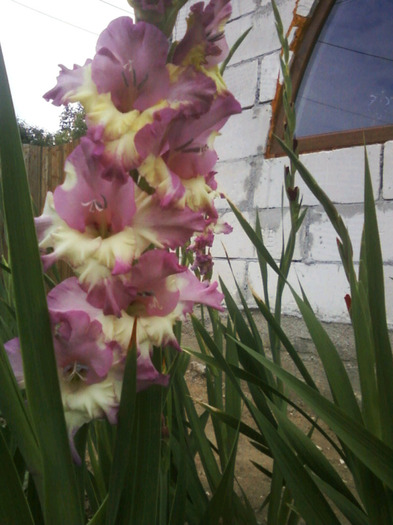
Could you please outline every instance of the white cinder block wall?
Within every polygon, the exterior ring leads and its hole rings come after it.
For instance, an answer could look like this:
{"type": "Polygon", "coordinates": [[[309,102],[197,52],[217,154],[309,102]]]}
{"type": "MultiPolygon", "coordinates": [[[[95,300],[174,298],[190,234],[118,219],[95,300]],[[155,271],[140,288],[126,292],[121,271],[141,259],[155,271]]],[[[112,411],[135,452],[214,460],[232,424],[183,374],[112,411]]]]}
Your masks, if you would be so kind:
{"type": "MultiPolygon", "coordinates": [[[[254,222],[256,209],[260,215],[265,241],[272,255],[278,260],[281,251],[283,230],[285,235],[289,228],[288,209],[281,210],[284,165],[288,163],[286,158],[265,159],[264,155],[272,112],[271,103],[275,94],[279,69],[280,46],[276,33],[273,13],[270,0],[232,0],[233,14],[226,28],[227,38],[231,46],[248,27],[252,29],[226,69],[224,77],[229,88],[241,103],[244,112],[228,121],[216,143],[219,158],[217,179],[221,190],[236,204],[247,218],[254,222]]],[[[290,279],[295,286],[299,279],[319,317],[325,321],[349,322],[344,296],[349,291],[337,250],[336,235],[320,205],[302,183],[299,176],[297,182],[308,213],[300,232],[290,279]]],[[[363,219],[362,215],[364,158],[363,146],[302,155],[301,159],[337,206],[347,225],[354,245],[355,261],[358,261],[363,219]]],[[[374,189],[383,252],[386,289],[386,302],[389,324],[393,326],[393,209],[393,141],[384,144],[372,145],[367,148],[374,189]]],[[[217,236],[214,248],[215,268],[236,296],[236,291],[226,259],[222,243],[231,259],[233,271],[246,295],[249,305],[253,304],[251,288],[260,294],[262,290],[255,251],[235,219],[226,201],[222,199],[218,204],[222,217],[233,226],[233,234],[226,236],[217,236]]],[[[289,27],[295,15],[308,16],[315,0],[276,0],[285,28],[289,27]]],[[[297,310],[289,293],[284,296],[284,313],[296,316],[297,310]]],[[[184,16],[178,21],[176,38],[180,37],[185,28],[184,16]]],[[[186,12],[194,1],[190,1],[186,6],[186,12]]],[[[274,275],[272,275],[272,294],[274,287],[274,275]]]]}

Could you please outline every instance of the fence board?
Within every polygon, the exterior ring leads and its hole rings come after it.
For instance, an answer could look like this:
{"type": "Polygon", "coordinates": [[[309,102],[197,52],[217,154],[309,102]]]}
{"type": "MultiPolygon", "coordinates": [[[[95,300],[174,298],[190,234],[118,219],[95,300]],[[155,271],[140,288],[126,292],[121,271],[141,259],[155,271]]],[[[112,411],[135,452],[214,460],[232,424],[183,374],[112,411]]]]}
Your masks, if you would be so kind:
{"type": "MultiPolygon", "coordinates": [[[[64,174],[64,165],[68,156],[78,144],[79,140],[74,142],[50,147],[45,146],[27,145],[23,145],[23,151],[27,173],[33,204],[35,215],[40,215],[43,208],[47,192],[54,191],[56,187],[63,182],[64,174]]],[[[73,275],[72,270],[63,262],[59,260],[58,267],[60,278],[64,279],[73,275]]]]}

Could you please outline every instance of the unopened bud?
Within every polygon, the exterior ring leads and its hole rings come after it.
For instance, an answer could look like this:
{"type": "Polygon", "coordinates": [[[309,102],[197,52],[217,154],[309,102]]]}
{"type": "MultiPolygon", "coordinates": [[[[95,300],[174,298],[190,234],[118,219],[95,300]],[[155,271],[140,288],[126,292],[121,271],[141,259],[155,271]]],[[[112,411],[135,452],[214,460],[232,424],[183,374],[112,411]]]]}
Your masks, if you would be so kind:
{"type": "Polygon", "coordinates": [[[348,294],[346,294],[344,298],[347,308],[349,313],[351,313],[351,309],[352,301],[351,296],[348,294]]]}
{"type": "Polygon", "coordinates": [[[293,151],[296,152],[297,150],[298,145],[298,141],[296,137],[294,137],[293,140],[293,151]]]}
{"type": "Polygon", "coordinates": [[[287,188],[287,194],[290,201],[292,202],[296,201],[299,192],[299,188],[297,186],[293,188],[291,187],[287,188]]]}

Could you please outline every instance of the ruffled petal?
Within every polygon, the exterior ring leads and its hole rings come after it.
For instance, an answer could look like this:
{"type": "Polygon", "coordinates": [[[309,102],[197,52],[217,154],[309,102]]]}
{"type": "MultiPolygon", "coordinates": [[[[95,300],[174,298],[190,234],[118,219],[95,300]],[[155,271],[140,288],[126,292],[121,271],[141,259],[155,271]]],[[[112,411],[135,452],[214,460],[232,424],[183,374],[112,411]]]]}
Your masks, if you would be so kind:
{"type": "Polygon", "coordinates": [[[134,108],[141,111],[167,97],[169,86],[169,76],[166,66],[166,59],[168,52],[168,42],[164,34],[154,26],[143,22],[134,23],[130,17],[120,17],[110,23],[106,30],[101,33],[97,43],[97,51],[92,64],[92,77],[97,87],[99,93],[111,93],[113,104],[122,112],[127,112],[134,108]]]}
{"type": "Polygon", "coordinates": [[[116,233],[124,229],[125,225],[130,225],[135,211],[134,192],[134,185],[131,179],[116,175],[120,169],[114,166],[115,176],[109,177],[110,167],[104,166],[96,152],[96,144],[88,138],[83,138],[80,144],[68,158],[65,167],[66,177],[64,183],[56,188],[54,195],[54,205],[59,216],[71,227],[81,232],[85,231],[87,226],[91,226],[96,229],[98,234],[104,236],[108,233],[116,233]],[[103,178],[105,173],[107,179],[103,178]]]}
{"type": "Polygon", "coordinates": [[[75,446],[74,439],[76,432],[86,423],[98,418],[102,418],[106,417],[112,424],[116,423],[118,409],[120,402],[120,398],[117,393],[119,386],[115,384],[119,381],[113,377],[108,377],[103,381],[89,385],[80,384],[78,389],[73,388],[73,386],[63,381],[60,382],[64,412],[72,455],[75,463],[80,464],[81,460],[75,446]]]}
{"type": "Polygon", "coordinates": [[[46,93],[44,97],[47,101],[51,101],[54,105],[59,106],[70,102],[74,102],[78,100],[78,95],[81,88],[85,82],[87,73],[87,67],[91,62],[91,60],[87,60],[84,66],[74,65],[72,71],[63,65],[59,65],[60,69],[60,72],[58,77],[56,86],[46,93]]]}
{"type": "Polygon", "coordinates": [[[87,385],[99,382],[107,375],[113,362],[113,346],[104,340],[101,323],[97,321],[100,311],[87,302],[86,294],[80,286],[76,278],[69,278],[58,285],[48,294],[47,301],[54,334],[54,344],[57,362],[64,381],[76,383],[83,382],[87,385]]]}
{"type": "Polygon", "coordinates": [[[203,2],[199,2],[190,8],[191,13],[188,19],[188,25],[186,33],[176,48],[173,58],[173,63],[178,64],[192,63],[196,66],[201,65],[205,65],[209,67],[215,66],[224,60],[228,53],[228,47],[224,33],[224,27],[231,14],[232,10],[230,0],[212,0],[205,8],[203,2]]]}
{"type": "Polygon", "coordinates": [[[194,212],[188,208],[178,209],[171,207],[162,207],[158,199],[142,193],[136,198],[137,208],[133,221],[133,227],[139,243],[143,243],[147,246],[151,243],[160,248],[167,247],[173,249],[184,244],[195,232],[203,231],[206,222],[200,213],[194,212]]]}
{"type": "Polygon", "coordinates": [[[224,297],[222,293],[217,290],[218,286],[218,282],[209,283],[206,281],[199,281],[191,271],[187,270],[186,272],[179,274],[176,278],[177,286],[180,293],[179,298],[179,304],[181,304],[183,314],[191,313],[193,309],[194,304],[204,304],[218,310],[223,311],[221,304],[224,297]]]}
{"type": "Polygon", "coordinates": [[[185,271],[185,268],[179,265],[178,260],[175,254],[160,250],[151,250],[142,255],[132,270],[130,279],[130,283],[134,288],[138,290],[134,303],[139,313],[143,304],[144,315],[153,316],[164,316],[173,311],[178,302],[179,292],[171,286],[172,276],[185,271]]]}

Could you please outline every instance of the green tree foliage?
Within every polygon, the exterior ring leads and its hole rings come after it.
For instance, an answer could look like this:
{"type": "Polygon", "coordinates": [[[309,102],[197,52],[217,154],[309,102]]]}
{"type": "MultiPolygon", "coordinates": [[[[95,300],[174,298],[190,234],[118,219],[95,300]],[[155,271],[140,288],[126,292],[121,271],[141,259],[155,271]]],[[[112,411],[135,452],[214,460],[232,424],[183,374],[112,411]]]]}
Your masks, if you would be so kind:
{"type": "Polygon", "coordinates": [[[42,128],[30,125],[22,120],[18,120],[19,129],[21,140],[23,144],[30,144],[44,146],[52,146],[74,141],[85,135],[86,131],[85,114],[83,107],[79,104],[67,104],[64,108],[60,116],[59,129],[55,134],[51,133],[42,128]]]}
{"type": "Polygon", "coordinates": [[[30,144],[44,146],[54,145],[54,135],[41,128],[27,124],[24,120],[18,120],[18,125],[22,144],[30,144]]]}
{"type": "Polygon", "coordinates": [[[80,138],[86,134],[87,128],[85,120],[85,112],[82,106],[79,104],[67,104],[64,108],[60,116],[60,130],[54,135],[55,144],[60,144],[68,142],[71,142],[80,138]]]}

